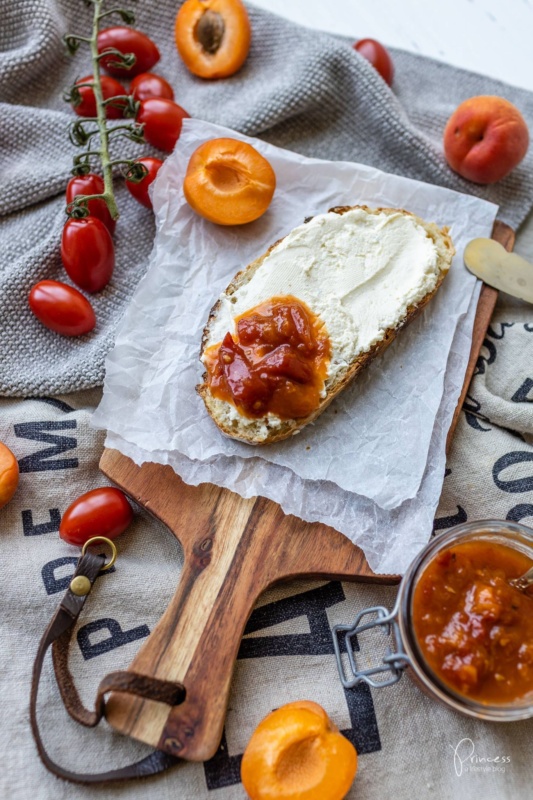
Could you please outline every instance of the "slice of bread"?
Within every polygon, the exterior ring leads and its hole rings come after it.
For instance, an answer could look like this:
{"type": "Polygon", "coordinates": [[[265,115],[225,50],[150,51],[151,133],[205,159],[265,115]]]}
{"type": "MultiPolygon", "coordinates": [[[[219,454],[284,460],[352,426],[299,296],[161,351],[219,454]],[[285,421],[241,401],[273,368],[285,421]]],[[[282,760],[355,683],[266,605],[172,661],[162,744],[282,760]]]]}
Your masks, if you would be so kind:
{"type": "MultiPolygon", "coordinates": [[[[434,285],[425,295],[407,307],[394,326],[387,328],[376,342],[354,357],[350,363],[344,364],[325,382],[323,398],[314,412],[305,418],[283,420],[270,414],[259,418],[250,418],[243,415],[230,403],[212,395],[207,382],[207,372],[203,377],[203,383],[197,387],[209,413],[221,431],[230,437],[255,445],[269,444],[283,440],[299,432],[303,427],[317,418],[344,387],[393,341],[399,331],[418,315],[436,293],[450,266],[455,250],[447,229],[425,221],[401,209],[380,208],[372,209],[365,206],[336,207],[327,212],[341,215],[357,209],[369,214],[396,215],[401,214],[409,216],[421,226],[434,245],[436,254],[436,263],[434,285]]],[[[208,345],[213,344],[213,330],[220,312],[222,300],[226,297],[231,303],[236,299],[231,297],[242,287],[250,282],[267,257],[284,239],[275,243],[262,255],[237,274],[218,301],[211,310],[202,341],[202,355],[208,345]]]]}

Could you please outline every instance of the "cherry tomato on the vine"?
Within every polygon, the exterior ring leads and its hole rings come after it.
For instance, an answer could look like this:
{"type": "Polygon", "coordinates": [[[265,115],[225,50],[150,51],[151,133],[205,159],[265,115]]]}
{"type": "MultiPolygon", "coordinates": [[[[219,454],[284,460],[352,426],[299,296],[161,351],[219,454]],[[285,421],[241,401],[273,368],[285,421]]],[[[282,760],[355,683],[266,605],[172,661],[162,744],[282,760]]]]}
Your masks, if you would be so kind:
{"type": "Polygon", "coordinates": [[[353,47],[357,51],[374,66],[385,82],[391,87],[394,75],[394,66],[390,55],[384,46],[376,40],[368,38],[359,40],[353,47]]]}
{"type": "Polygon", "coordinates": [[[161,98],[174,100],[174,93],[172,88],[168,82],[162,77],[150,72],[140,74],[132,80],[129,89],[129,93],[136,99],[141,101],[151,98],[161,98]]]}
{"type": "Polygon", "coordinates": [[[61,256],[66,272],[75,284],[86,291],[91,293],[98,292],[106,286],[111,278],[115,263],[113,243],[109,231],[101,220],[94,217],[89,216],[81,219],[70,218],[66,223],[63,230],[61,245],[61,256]]]}
{"type": "MultiPolygon", "coordinates": [[[[66,191],[66,198],[67,204],[72,202],[76,196],[85,195],[102,194],[104,191],[104,181],[100,176],[92,173],[86,175],[73,177],[68,183],[66,191]]],[[[87,205],[90,217],[95,217],[103,222],[111,234],[114,233],[116,222],[112,217],[104,200],[93,199],[89,201],[87,205]]]]}
{"type": "Polygon", "coordinates": [[[137,159],[135,163],[141,163],[147,168],[148,173],[140,182],[135,183],[126,179],[126,186],[131,195],[140,203],[146,207],[152,209],[152,202],[148,190],[149,187],[155,179],[159,170],[163,163],[161,159],[150,157],[137,159]]]}
{"type": "Polygon", "coordinates": [[[70,544],[81,546],[89,539],[96,536],[104,536],[110,539],[118,537],[129,525],[133,518],[133,511],[123,492],[113,487],[103,487],[88,492],[79,497],[67,508],[60,522],[59,534],[62,539],[70,544]]]}
{"type": "Polygon", "coordinates": [[[148,72],[159,60],[160,54],[156,45],[148,36],[141,32],[127,27],[117,26],[100,31],[97,39],[98,53],[102,54],[105,50],[113,48],[125,55],[131,53],[135,56],[135,62],[130,69],[113,65],[118,56],[111,54],[100,59],[100,66],[110,74],[117,77],[132,78],[144,72],[148,72]]]}
{"type": "Polygon", "coordinates": [[[190,116],[183,108],[171,100],[156,98],[152,98],[142,101],[136,118],[137,122],[144,125],[144,137],[148,143],[166,152],[171,152],[180,136],[183,119],[190,116]]]}
{"type": "MultiPolygon", "coordinates": [[[[94,80],[92,74],[77,81],[76,86],[79,86],[79,91],[81,98],[81,103],[77,105],[72,105],[73,109],[78,116],[87,117],[97,117],[96,99],[94,93],[93,88],[89,86],[80,86],[78,84],[89,83],[94,80]]],[[[101,83],[103,99],[105,100],[122,95],[126,95],[127,93],[124,87],[115,79],[105,75],[101,75],[101,83]]],[[[116,101],[121,104],[118,108],[112,105],[106,105],[106,117],[109,119],[120,119],[123,115],[123,108],[126,101],[116,101]]]]}
{"type": "Polygon", "coordinates": [[[95,327],[96,321],[94,311],[89,301],[76,289],[66,284],[50,280],[43,280],[32,287],[29,296],[30,309],[40,322],[48,328],[58,333],[68,336],[77,336],[90,332],[95,327]]]}

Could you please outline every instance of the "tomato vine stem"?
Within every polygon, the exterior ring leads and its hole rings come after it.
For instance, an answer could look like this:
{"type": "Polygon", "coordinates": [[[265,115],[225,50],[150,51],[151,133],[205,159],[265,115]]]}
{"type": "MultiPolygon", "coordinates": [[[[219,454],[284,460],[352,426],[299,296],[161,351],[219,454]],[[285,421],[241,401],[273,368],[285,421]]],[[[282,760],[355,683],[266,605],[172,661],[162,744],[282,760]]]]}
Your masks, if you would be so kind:
{"type": "MultiPolygon", "coordinates": [[[[88,201],[101,198],[106,203],[112,219],[116,220],[120,216],[113,189],[113,166],[123,164],[130,168],[135,164],[133,160],[110,160],[110,138],[124,136],[137,143],[143,143],[142,128],[133,119],[132,123],[107,128],[106,110],[107,106],[123,108],[124,117],[135,118],[139,103],[127,94],[104,99],[100,69],[100,61],[104,55],[98,53],[98,38],[100,21],[114,14],[118,15],[127,24],[135,24],[135,16],[130,10],[114,7],[104,11],[102,7],[107,0],[88,0],[88,4],[93,5],[93,15],[91,36],[87,37],[74,34],[67,34],[64,39],[68,52],[73,56],[82,42],[88,45],[90,49],[93,71],[92,80],[74,84],[64,96],[65,100],[75,105],[81,101],[79,88],[86,87],[93,90],[96,107],[96,117],[85,117],[71,122],[69,135],[72,143],[82,146],[90,142],[92,137],[98,135],[99,139],[98,149],[89,149],[74,157],[73,175],[87,174],[90,170],[90,156],[96,156],[100,159],[104,183],[104,192],[98,195],[79,195],[67,206],[66,211],[69,216],[80,216],[88,214],[88,201]],[[84,123],[93,122],[97,127],[93,130],[85,130],[84,123]]],[[[128,70],[136,61],[134,53],[124,53],[114,48],[107,48],[105,56],[115,55],[117,65],[128,70]]]]}
{"type": "Polygon", "coordinates": [[[93,24],[90,47],[93,64],[93,91],[96,99],[97,115],[97,123],[100,133],[100,153],[102,164],[104,187],[103,199],[106,201],[111,217],[115,220],[119,217],[119,213],[114,194],[113,185],[112,167],[110,162],[108,130],[106,122],[106,114],[100,76],[100,69],[97,37],[98,37],[102,0],[95,0],[94,5],[93,24]]]}

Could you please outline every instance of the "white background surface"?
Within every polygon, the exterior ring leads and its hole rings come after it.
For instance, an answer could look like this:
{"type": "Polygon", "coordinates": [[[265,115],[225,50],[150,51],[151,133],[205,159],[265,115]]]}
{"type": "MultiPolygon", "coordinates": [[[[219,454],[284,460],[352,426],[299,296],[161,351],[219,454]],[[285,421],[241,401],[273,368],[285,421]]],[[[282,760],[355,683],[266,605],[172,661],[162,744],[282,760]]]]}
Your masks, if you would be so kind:
{"type": "Polygon", "coordinates": [[[301,24],[354,38],[376,38],[384,44],[427,56],[507,82],[533,91],[533,0],[253,0],[255,5],[279,14],[301,24]]]}

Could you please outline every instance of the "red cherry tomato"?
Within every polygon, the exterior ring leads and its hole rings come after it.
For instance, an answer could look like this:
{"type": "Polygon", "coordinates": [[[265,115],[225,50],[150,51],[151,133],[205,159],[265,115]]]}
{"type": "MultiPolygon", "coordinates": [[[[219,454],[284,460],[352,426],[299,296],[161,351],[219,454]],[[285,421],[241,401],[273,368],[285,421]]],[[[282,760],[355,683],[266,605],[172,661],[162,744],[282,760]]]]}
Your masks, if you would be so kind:
{"type": "Polygon", "coordinates": [[[155,179],[161,166],[164,162],[158,158],[150,157],[137,159],[135,163],[141,163],[148,169],[148,173],[140,182],[136,183],[126,180],[126,185],[130,193],[136,200],[147,208],[152,209],[152,202],[148,192],[148,188],[155,179]]]}
{"type": "MultiPolygon", "coordinates": [[[[79,86],[79,92],[82,98],[80,104],[71,106],[77,115],[84,117],[97,117],[96,101],[93,88],[88,86],[79,86]]],[[[101,75],[101,83],[103,99],[106,100],[121,95],[127,94],[125,88],[116,80],[105,75],[101,75]]],[[[106,106],[106,117],[109,119],[118,119],[122,117],[123,111],[124,101],[122,101],[121,106],[117,107],[110,105],[106,106]]],[[[79,80],[76,85],[92,82],[94,77],[90,75],[79,80]]]]}
{"type": "Polygon", "coordinates": [[[110,539],[118,537],[129,525],[133,518],[133,511],[123,492],[116,488],[110,487],[103,487],[88,492],[79,497],[67,508],[61,520],[59,531],[60,537],[69,544],[81,546],[89,539],[96,536],[104,536],[110,539]]]}
{"type": "Polygon", "coordinates": [[[40,322],[48,328],[58,333],[68,336],[77,336],[90,332],[95,327],[96,321],[94,311],[89,301],[75,288],[60,282],[48,280],[44,280],[34,285],[31,290],[29,296],[30,309],[40,322]]]}
{"type": "Polygon", "coordinates": [[[61,256],[66,272],[75,284],[86,291],[91,293],[98,292],[106,286],[111,278],[114,267],[114,248],[110,233],[101,220],[89,216],[81,219],[69,219],[65,225],[63,231],[61,245],[61,256]]]}
{"type": "Polygon", "coordinates": [[[182,107],[170,100],[155,98],[142,101],[137,116],[137,122],[144,125],[144,136],[148,143],[166,152],[172,152],[181,132],[183,119],[190,116],[182,107]]]}
{"type": "Polygon", "coordinates": [[[174,93],[172,88],[168,82],[162,77],[152,73],[147,72],[140,74],[131,81],[129,92],[134,98],[140,101],[152,98],[161,98],[174,100],[174,93]]]}
{"type": "Polygon", "coordinates": [[[366,59],[370,62],[388,85],[392,85],[394,74],[394,68],[392,60],[386,48],[379,42],[373,39],[368,38],[359,40],[353,47],[357,51],[366,59]]]}
{"type": "MultiPolygon", "coordinates": [[[[104,191],[104,182],[102,178],[95,174],[90,173],[86,175],[73,177],[69,182],[66,191],[66,198],[67,204],[73,201],[76,196],[85,195],[102,194],[104,191]]],[[[103,222],[111,234],[114,233],[116,222],[111,216],[105,201],[95,199],[88,202],[89,215],[97,218],[103,222]]]]}
{"type": "Polygon", "coordinates": [[[100,64],[109,74],[118,77],[131,78],[148,71],[159,61],[160,54],[154,42],[147,36],[139,31],[126,27],[119,26],[102,30],[98,35],[97,41],[99,54],[110,48],[114,48],[124,54],[132,53],[135,57],[135,62],[129,70],[123,67],[112,66],[117,57],[111,54],[101,59],[100,64]]]}

